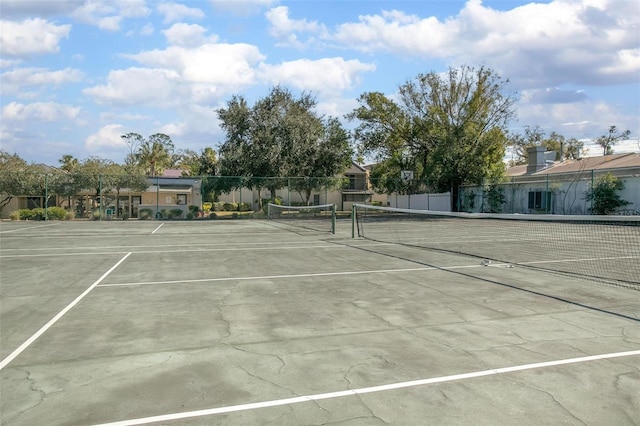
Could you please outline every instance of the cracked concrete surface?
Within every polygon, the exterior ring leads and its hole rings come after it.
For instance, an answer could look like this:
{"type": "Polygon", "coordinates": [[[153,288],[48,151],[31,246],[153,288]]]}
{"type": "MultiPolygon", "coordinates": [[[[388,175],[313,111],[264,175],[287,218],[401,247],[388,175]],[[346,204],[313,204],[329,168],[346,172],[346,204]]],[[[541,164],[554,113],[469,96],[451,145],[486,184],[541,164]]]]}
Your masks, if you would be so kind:
{"type": "MultiPolygon", "coordinates": [[[[90,294],[0,372],[0,424],[5,425],[84,425],[327,393],[541,362],[640,349],[640,313],[640,293],[516,268],[469,268],[479,279],[441,270],[417,270],[411,261],[350,248],[355,243],[343,234],[332,237],[286,233],[284,244],[299,248],[282,250],[271,243],[284,235],[267,224],[240,221],[187,228],[168,223],[155,235],[139,232],[133,244],[130,235],[110,236],[109,244],[134,253],[90,294]],[[180,240],[189,251],[165,249],[180,240]],[[233,250],[211,252],[211,241],[233,250]],[[359,274],[327,275],[323,273],[352,271],[359,274]],[[501,281],[520,290],[491,283],[501,281]],[[199,252],[198,241],[209,241],[199,252]],[[408,269],[404,271],[380,273],[374,271],[408,269]],[[563,302],[566,297],[581,305],[563,302]]],[[[640,357],[635,356],[553,367],[376,392],[170,421],[171,425],[413,425],[417,424],[536,425],[543,424],[640,425],[640,357]]],[[[83,256],[82,269],[60,259],[18,257],[0,265],[3,281],[0,309],[0,349],[3,359],[121,258],[121,254],[103,255],[94,242],[78,240],[77,245],[90,244],[96,255],[83,256]]],[[[56,245],[57,239],[32,238],[3,241],[2,251],[27,244],[56,245]]],[[[428,261],[442,266],[466,264],[466,259],[433,253],[428,261]]],[[[98,232],[95,224],[87,223],[85,233],[98,232]]]]}

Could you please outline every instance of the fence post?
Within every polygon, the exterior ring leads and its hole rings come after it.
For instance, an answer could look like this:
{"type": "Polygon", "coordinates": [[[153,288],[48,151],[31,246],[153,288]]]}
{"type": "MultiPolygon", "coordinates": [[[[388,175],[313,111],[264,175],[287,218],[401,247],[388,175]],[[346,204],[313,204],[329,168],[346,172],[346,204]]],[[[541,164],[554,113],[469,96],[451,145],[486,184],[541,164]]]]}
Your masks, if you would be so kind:
{"type": "Polygon", "coordinates": [[[49,177],[48,173],[45,173],[45,196],[44,205],[45,221],[48,221],[48,175],[49,177]]]}

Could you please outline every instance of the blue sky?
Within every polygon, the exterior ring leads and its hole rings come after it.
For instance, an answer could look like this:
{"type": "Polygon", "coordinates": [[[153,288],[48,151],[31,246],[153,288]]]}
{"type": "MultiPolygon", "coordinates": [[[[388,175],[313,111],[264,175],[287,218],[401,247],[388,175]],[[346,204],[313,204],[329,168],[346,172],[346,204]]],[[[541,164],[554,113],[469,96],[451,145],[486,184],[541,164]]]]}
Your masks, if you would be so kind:
{"type": "MultiPolygon", "coordinates": [[[[341,117],[357,106],[356,99],[363,92],[378,91],[393,96],[400,85],[421,73],[438,72],[462,65],[487,66],[509,81],[508,91],[518,93],[517,118],[510,125],[512,132],[522,132],[525,126],[540,126],[544,131],[587,140],[604,134],[611,125],[632,131],[632,140],[616,145],[615,152],[640,151],[640,4],[633,0],[562,0],[534,2],[509,0],[337,1],[288,1],[266,0],[241,1],[61,0],[0,0],[0,32],[1,148],[31,161],[56,165],[65,153],[81,159],[96,156],[122,162],[129,150],[119,136],[132,131],[146,136],[159,132],[168,134],[178,149],[199,150],[207,145],[217,148],[224,138],[215,113],[235,94],[244,95],[251,103],[279,84],[294,91],[307,90],[317,98],[319,113],[341,117]]],[[[601,151],[591,148],[593,156],[601,151]]]]}

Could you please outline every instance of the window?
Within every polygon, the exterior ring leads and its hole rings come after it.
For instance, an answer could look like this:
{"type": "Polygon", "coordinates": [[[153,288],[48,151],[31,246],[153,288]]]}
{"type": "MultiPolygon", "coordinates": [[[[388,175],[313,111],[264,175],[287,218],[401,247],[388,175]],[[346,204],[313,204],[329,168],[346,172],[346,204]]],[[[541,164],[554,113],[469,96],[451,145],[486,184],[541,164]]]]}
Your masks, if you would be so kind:
{"type": "Polygon", "coordinates": [[[546,210],[551,207],[551,192],[545,191],[530,191],[528,198],[528,208],[532,210],[546,210]]]}
{"type": "Polygon", "coordinates": [[[320,195],[318,194],[314,194],[313,197],[313,204],[316,205],[320,205],[320,195]]]}
{"type": "Polygon", "coordinates": [[[187,203],[187,195],[185,194],[177,194],[177,202],[175,202],[179,205],[186,205],[187,203]]]}

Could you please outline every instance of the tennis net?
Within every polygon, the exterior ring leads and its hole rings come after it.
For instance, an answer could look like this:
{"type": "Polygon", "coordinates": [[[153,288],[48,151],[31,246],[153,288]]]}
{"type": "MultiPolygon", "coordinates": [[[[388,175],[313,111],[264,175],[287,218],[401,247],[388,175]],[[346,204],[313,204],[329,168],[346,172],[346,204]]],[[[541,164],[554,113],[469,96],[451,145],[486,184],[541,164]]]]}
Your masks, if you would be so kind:
{"type": "Polygon", "coordinates": [[[555,272],[640,290],[640,216],[579,216],[505,214],[457,213],[390,208],[356,204],[353,208],[353,234],[373,241],[403,245],[475,257],[483,265],[520,266],[555,272]]]}
{"type": "Polygon", "coordinates": [[[309,206],[287,206],[268,203],[268,220],[285,224],[291,227],[322,232],[329,232],[335,235],[336,211],[336,206],[333,204],[329,204],[309,206]]]}

